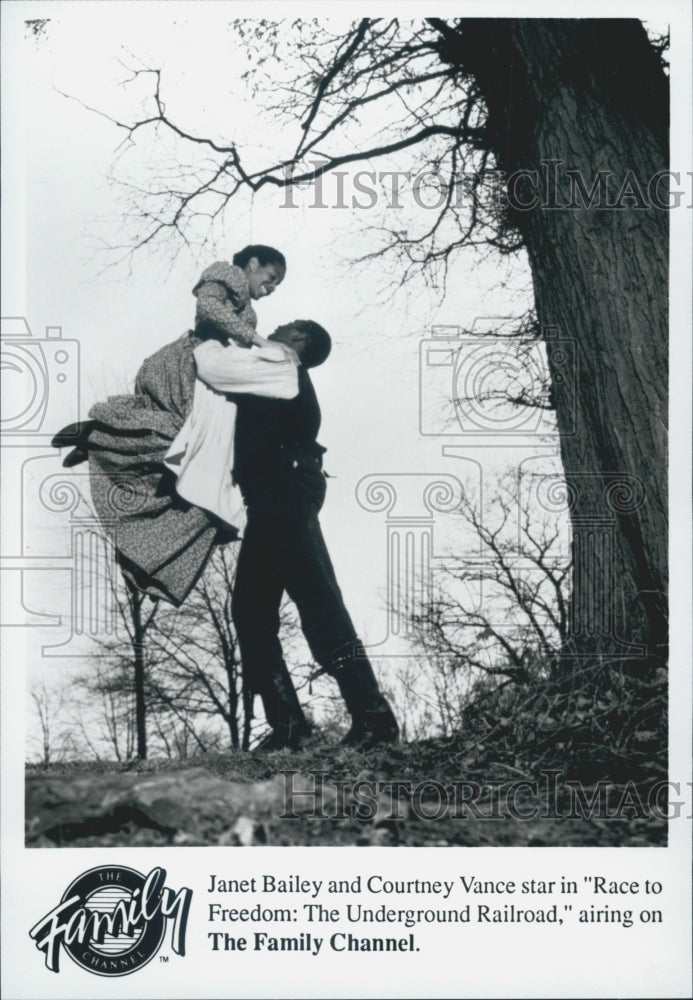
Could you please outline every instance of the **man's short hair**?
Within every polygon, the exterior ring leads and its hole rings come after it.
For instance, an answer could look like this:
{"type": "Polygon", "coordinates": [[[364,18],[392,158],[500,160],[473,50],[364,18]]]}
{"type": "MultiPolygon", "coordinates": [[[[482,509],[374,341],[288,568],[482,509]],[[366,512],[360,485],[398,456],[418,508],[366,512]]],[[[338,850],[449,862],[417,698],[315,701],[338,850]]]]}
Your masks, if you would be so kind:
{"type": "Polygon", "coordinates": [[[316,322],[309,320],[295,320],[290,324],[301,332],[309,334],[310,342],[304,353],[302,360],[305,367],[312,368],[321,365],[329,356],[331,349],[331,338],[327,331],[316,322]]]}

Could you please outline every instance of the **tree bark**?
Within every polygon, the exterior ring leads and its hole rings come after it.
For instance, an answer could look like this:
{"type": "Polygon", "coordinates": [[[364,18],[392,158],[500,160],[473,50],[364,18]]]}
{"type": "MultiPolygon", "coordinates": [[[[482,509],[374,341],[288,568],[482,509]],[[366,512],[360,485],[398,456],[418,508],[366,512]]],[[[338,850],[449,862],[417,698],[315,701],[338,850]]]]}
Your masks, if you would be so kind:
{"type": "Polygon", "coordinates": [[[488,142],[508,180],[508,223],[520,231],[529,254],[538,317],[545,335],[573,527],[574,563],[571,652],[578,657],[625,660],[647,672],[666,655],[667,511],[668,229],[666,178],[651,180],[668,169],[668,89],[661,63],[638,21],[535,20],[462,21],[457,61],[480,85],[488,107],[488,142]],[[566,372],[560,339],[573,342],[576,371],[566,372]]]}
{"type": "Polygon", "coordinates": [[[131,596],[133,631],[134,673],[137,754],[138,760],[145,760],[147,755],[145,680],[145,628],[142,621],[142,605],[144,598],[142,594],[131,589],[131,596]]]}

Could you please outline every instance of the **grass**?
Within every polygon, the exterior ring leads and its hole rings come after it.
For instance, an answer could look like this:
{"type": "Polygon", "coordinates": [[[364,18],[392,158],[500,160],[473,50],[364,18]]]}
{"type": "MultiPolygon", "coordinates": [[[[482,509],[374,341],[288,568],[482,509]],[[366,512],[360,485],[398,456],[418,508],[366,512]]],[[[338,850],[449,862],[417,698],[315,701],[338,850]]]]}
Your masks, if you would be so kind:
{"type": "MultiPolygon", "coordinates": [[[[204,824],[189,816],[166,827],[146,826],[139,810],[121,811],[112,822],[92,831],[88,824],[64,825],[57,839],[62,846],[135,846],[249,844],[341,846],[650,846],[666,844],[667,822],[649,800],[658,782],[667,776],[658,759],[634,741],[627,756],[624,740],[596,742],[590,735],[595,720],[575,720],[570,728],[563,712],[534,720],[533,739],[520,740],[519,719],[499,715],[488,705],[469,714],[464,732],[453,737],[380,748],[365,754],[330,745],[326,739],[303,751],[248,754],[237,751],[201,754],[183,761],[153,760],[123,764],[85,761],[27,768],[29,785],[74,776],[107,787],[104,775],[154,775],[173,777],[185,771],[185,785],[180,794],[193,801],[195,783],[209,778],[251,786],[251,805],[241,817],[214,814],[206,802],[204,824]],[[315,794],[294,797],[295,818],[287,818],[286,796],[292,787],[315,794]],[[268,788],[282,789],[282,808],[264,803],[268,788]]],[[[55,846],[56,841],[39,834],[31,846],[55,846]]]]}

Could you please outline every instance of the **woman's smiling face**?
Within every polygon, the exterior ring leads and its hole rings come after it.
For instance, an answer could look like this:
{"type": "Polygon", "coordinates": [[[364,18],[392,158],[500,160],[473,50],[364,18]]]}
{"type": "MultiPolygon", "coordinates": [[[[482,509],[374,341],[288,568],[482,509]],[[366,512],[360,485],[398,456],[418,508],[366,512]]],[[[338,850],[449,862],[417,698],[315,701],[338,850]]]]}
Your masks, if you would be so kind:
{"type": "Polygon", "coordinates": [[[285,270],[281,265],[274,263],[261,265],[256,257],[251,257],[245,268],[249,287],[250,297],[255,300],[272,294],[283,280],[285,275],[285,270]]]}

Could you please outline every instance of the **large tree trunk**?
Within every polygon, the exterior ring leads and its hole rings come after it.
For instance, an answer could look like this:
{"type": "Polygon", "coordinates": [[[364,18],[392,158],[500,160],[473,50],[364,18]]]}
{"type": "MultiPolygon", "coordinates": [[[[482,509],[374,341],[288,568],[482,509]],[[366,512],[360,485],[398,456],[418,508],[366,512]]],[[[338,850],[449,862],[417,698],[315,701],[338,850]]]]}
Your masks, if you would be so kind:
{"type": "Polygon", "coordinates": [[[668,167],[668,88],[662,66],[639,21],[519,20],[462,21],[458,62],[476,78],[488,105],[488,141],[508,179],[508,222],[521,232],[530,258],[538,317],[546,338],[574,535],[573,626],[572,652],[579,657],[624,660],[647,671],[664,656],[667,639],[667,414],[668,222],[665,178],[655,187],[650,180],[668,167]],[[551,335],[575,342],[576,371],[569,374],[551,335]],[[591,195],[599,170],[608,172],[591,195]]]}

